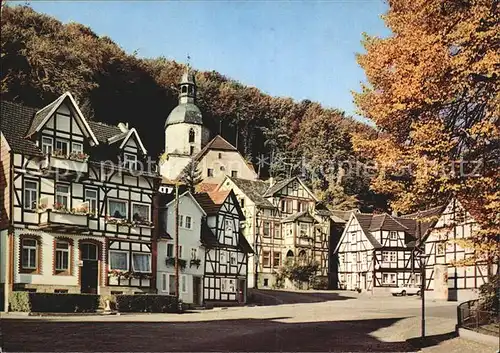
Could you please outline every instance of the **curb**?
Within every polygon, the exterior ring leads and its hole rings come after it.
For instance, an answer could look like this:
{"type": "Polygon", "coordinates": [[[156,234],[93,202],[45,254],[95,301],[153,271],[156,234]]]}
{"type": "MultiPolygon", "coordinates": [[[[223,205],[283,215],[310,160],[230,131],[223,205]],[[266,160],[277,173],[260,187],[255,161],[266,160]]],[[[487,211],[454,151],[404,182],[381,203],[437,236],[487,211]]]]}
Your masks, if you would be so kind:
{"type": "Polygon", "coordinates": [[[473,341],[484,344],[490,346],[494,346],[498,348],[500,339],[499,337],[484,334],[463,328],[459,328],[458,331],[458,336],[467,340],[473,341]]]}

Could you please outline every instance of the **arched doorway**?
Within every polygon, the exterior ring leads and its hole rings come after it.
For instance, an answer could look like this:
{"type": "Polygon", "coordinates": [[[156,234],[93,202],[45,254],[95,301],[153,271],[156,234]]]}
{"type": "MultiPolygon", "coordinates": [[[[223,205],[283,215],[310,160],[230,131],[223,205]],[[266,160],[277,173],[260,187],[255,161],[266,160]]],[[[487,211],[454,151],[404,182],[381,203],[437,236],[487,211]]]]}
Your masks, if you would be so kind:
{"type": "Polygon", "coordinates": [[[99,255],[99,249],[97,245],[93,243],[88,242],[80,243],[80,258],[82,262],[80,279],[81,289],[81,293],[97,294],[98,284],[98,279],[99,265],[98,261],[99,255]]]}
{"type": "Polygon", "coordinates": [[[292,250],[288,250],[288,252],[286,254],[286,258],[285,260],[286,264],[292,264],[294,259],[294,254],[292,250]]]}

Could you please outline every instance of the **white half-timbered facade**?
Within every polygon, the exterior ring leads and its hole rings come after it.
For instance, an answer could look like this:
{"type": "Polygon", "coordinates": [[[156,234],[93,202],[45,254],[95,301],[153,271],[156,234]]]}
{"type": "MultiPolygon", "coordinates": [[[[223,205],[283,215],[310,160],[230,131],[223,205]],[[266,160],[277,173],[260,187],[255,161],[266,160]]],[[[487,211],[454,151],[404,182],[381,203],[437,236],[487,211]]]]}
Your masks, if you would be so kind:
{"type": "Polygon", "coordinates": [[[387,214],[370,214],[352,213],[335,251],[338,255],[339,267],[339,280],[343,288],[351,290],[366,290],[371,291],[382,290],[403,285],[409,283],[419,284],[420,280],[419,271],[419,264],[414,251],[416,239],[417,224],[415,220],[391,216],[387,214]]]}
{"type": "MultiPolygon", "coordinates": [[[[456,263],[473,256],[474,250],[463,246],[460,241],[468,238],[481,229],[472,215],[468,212],[458,200],[453,199],[444,208],[435,225],[424,239],[423,245],[427,256],[426,263],[426,289],[437,299],[444,299],[464,301],[478,298],[477,288],[488,281],[488,266],[484,263],[477,262],[473,264],[456,266],[456,263]]],[[[492,274],[496,273],[498,265],[494,264],[490,269],[492,274]]]]}
{"type": "Polygon", "coordinates": [[[206,227],[202,227],[202,242],[205,248],[205,256],[203,290],[204,304],[209,305],[233,305],[246,303],[247,293],[247,279],[248,257],[254,252],[240,231],[240,223],[245,219],[235,194],[231,191],[217,191],[219,192],[199,193],[194,195],[198,203],[206,213],[206,227]]]}
{"type": "MultiPolygon", "coordinates": [[[[207,215],[189,191],[179,196],[178,208],[179,268],[179,298],[186,304],[203,305],[203,280],[205,265],[205,248],[202,243],[201,237],[203,226],[207,215]]],[[[157,286],[158,294],[167,295],[176,295],[175,260],[176,256],[175,241],[175,232],[176,202],[172,194],[160,215],[160,222],[164,223],[160,228],[160,232],[157,247],[157,286]]]]}
{"type": "Polygon", "coordinates": [[[86,120],[70,93],[65,93],[55,101],[40,110],[9,102],[2,102],[2,146],[9,154],[2,154],[2,175],[7,186],[3,195],[7,218],[0,229],[0,245],[3,262],[2,282],[8,284],[9,289],[64,293],[129,293],[154,291],[152,254],[155,214],[153,203],[159,180],[155,171],[149,168],[147,153],[136,130],[124,124],[112,126],[86,120]]]}
{"type": "MultiPolygon", "coordinates": [[[[234,190],[245,215],[246,220],[244,224],[243,233],[255,252],[255,256],[249,261],[249,286],[253,288],[261,287],[268,288],[278,286],[276,273],[287,261],[315,262],[319,263],[318,277],[327,280],[330,266],[329,245],[331,214],[325,210],[318,211],[317,206],[318,200],[315,196],[299,178],[295,177],[277,182],[246,180],[227,176],[218,186],[219,190],[234,190]]],[[[290,287],[295,284],[287,282],[285,286],[290,287]]]]}

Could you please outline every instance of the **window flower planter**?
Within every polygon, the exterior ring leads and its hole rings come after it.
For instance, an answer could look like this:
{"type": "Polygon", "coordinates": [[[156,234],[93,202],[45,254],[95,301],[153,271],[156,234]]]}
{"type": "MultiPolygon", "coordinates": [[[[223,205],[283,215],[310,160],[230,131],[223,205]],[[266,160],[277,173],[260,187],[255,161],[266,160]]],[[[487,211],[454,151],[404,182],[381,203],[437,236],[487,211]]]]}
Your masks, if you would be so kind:
{"type": "MultiPolygon", "coordinates": [[[[166,266],[170,266],[175,267],[175,257],[167,257],[166,260],[166,266]]],[[[187,261],[182,259],[178,259],[179,266],[181,269],[185,269],[187,264],[187,261]]]]}
{"type": "Polygon", "coordinates": [[[195,267],[199,268],[201,264],[201,260],[199,259],[191,259],[190,262],[190,267],[197,266],[195,267]]]}

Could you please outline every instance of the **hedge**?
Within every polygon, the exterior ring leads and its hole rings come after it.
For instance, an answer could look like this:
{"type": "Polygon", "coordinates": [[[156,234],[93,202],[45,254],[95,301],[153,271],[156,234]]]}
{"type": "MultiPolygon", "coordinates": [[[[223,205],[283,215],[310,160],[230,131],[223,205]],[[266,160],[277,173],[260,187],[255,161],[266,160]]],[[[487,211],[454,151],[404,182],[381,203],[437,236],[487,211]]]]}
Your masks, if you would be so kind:
{"type": "Polygon", "coordinates": [[[160,295],[144,294],[142,295],[116,295],[116,300],[117,310],[120,312],[139,312],[162,313],[174,313],[179,311],[179,302],[175,296],[165,295],[160,295]]]}
{"type": "Polygon", "coordinates": [[[43,293],[14,291],[10,294],[10,307],[12,311],[31,312],[64,312],[68,313],[75,312],[96,312],[99,306],[99,296],[91,294],[43,293]]]}

